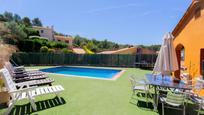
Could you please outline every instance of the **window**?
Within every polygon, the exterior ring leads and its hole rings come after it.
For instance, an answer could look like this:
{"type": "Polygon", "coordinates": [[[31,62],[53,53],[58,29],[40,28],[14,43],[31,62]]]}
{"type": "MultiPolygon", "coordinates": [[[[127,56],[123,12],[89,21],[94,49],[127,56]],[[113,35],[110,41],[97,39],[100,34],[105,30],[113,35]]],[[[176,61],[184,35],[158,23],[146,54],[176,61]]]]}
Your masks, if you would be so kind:
{"type": "Polygon", "coordinates": [[[66,43],[69,43],[68,39],[67,41],[66,39],[66,43]]]}
{"type": "Polygon", "coordinates": [[[185,59],[185,49],[183,49],[185,48],[181,49],[181,61],[184,61],[185,59]]]}
{"type": "MultiPolygon", "coordinates": [[[[204,75],[204,49],[201,49],[200,52],[200,74],[203,75],[204,75]]],[[[204,79],[204,76],[203,77],[204,79]]]]}
{"type": "Polygon", "coordinates": [[[44,31],[42,30],[39,32],[44,33],[44,31]]]}
{"type": "Polygon", "coordinates": [[[199,7],[197,7],[195,11],[195,19],[199,18],[201,15],[201,8],[199,7]]]}
{"type": "Polygon", "coordinates": [[[202,60],[202,69],[201,67],[202,71],[202,76],[204,76],[204,60],[202,60]]]}

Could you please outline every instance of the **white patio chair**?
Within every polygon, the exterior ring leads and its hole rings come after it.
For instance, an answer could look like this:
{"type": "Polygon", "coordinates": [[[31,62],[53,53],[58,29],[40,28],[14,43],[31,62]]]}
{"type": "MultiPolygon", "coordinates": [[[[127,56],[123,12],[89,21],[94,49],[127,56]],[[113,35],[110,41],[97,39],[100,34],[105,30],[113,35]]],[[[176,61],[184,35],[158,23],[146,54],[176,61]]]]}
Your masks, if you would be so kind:
{"type": "Polygon", "coordinates": [[[198,115],[203,114],[204,114],[204,97],[201,97],[197,94],[199,91],[204,88],[204,80],[198,79],[197,80],[195,84],[194,88],[191,92],[189,96],[190,100],[197,104],[198,104],[199,107],[197,111],[198,111],[198,115]],[[198,92],[196,93],[197,90],[198,92]]]}
{"type": "Polygon", "coordinates": [[[65,89],[60,85],[51,86],[41,87],[29,87],[29,85],[28,84],[24,84],[24,86],[23,86],[19,89],[16,88],[16,83],[14,83],[10,75],[8,70],[4,68],[0,70],[0,74],[3,78],[5,85],[10,95],[11,99],[8,105],[8,108],[5,114],[9,114],[12,109],[17,101],[19,101],[23,99],[28,99],[32,106],[33,110],[37,110],[37,108],[34,99],[35,101],[35,97],[50,94],[55,94],[58,98],[61,104],[62,102],[62,101],[60,97],[59,98],[59,93],[63,91],[65,89]],[[25,86],[26,86],[26,88],[22,88],[25,86]]]}
{"type": "Polygon", "coordinates": [[[131,98],[136,97],[136,100],[145,102],[148,107],[148,103],[150,102],[153,103],[153,100],[149,98],[151,98],[149,85],[147,85],[145,80],[144,79],[140,80],[135,77],[133,76],[135,75],[133,75],[129,77],[130,83],[131,81],[132,89],[133,92],[131,98]]]}
{"type": "Polygon", "coordinates": [[[165,96],[161,96],[160,99],[160,100],[162,103],[162,115],[163,115],[165,114],[164,109],[164,108],[168,108],[172,109],[181,110],[183,111],[183,115],[185,115],[185,94],[183,93],[177,93],[179,92],[175,93],[170,91],[168,92],[166,98],[165,96]]]}

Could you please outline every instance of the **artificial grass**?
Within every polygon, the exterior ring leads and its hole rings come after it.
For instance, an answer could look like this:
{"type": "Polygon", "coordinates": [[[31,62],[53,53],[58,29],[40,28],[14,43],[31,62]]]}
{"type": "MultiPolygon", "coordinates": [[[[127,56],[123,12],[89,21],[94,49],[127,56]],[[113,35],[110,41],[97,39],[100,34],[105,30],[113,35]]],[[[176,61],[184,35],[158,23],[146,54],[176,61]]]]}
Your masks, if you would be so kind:
{"type": "MultiPolygon", "coordinates": [[[[139,77],[139,78],[143,78],[145,74],[151,71],[137,69],[133,68],[128,68],[123,75],[115,81],[111,81],[94,79],[87,78],[71,77],[67,77],[50,74],[50,77],[55,79],[54,84],[58,84],[62,85],[65,89],[60,96],[65,100],[65,103],[61,105],[57,104],[58,103],[54,98],[54,95],[47,95],[36,98],[36,102],[41,102],[37,104],[40,109],[36,112],[30,112],[32,114],[47,115],[45,114],[54,115],[62,115],[66,114],[71,115],[134,115],[132,114],[139,115],[157,115],[158,113],[138,107],[137,105],[130,103],[130,98],[132,93],[131,86],[129,82],[128,77],[133,74],[139,77]],[[47,100],[49,101],[41,101],[43,100],[47,100]],[[50,100],[49,99],[54,99],[50,100]]],[[[15,107],[13,114],[19,113],[21,114],[25,113],[29,113],[29,112],[25,112],[26,108],[30,107],[28,103],[27,105],[15,107]]],[[[1,114],[6,109],[0,109],[1,114]]],[[[26,104],[28,101],[22,103],[26,104]]]]}

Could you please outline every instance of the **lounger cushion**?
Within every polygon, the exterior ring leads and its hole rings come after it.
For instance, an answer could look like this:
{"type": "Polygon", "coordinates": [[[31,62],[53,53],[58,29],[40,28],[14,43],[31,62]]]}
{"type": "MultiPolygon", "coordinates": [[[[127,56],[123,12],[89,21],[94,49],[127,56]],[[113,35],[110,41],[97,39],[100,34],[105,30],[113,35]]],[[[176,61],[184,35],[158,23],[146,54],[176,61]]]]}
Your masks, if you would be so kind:
{"type": "MultiPolygon", "coordinates": [[[[60,85],[56,85],[54,86],[40,87],[39,87],[34,90],[29,91],[29,93],[31,96],[32,97],[38,96],[41,95],[49,94],[54,93],[58,93],[63,91],[65,89],[60,85]]],[[[18,100],[24,99],[29,97],[28,96],[26,92],[22,92],[22,93],[18,100]]],[[[15,95],[16,99],[19,93],[16,93],[15,95]]]]}

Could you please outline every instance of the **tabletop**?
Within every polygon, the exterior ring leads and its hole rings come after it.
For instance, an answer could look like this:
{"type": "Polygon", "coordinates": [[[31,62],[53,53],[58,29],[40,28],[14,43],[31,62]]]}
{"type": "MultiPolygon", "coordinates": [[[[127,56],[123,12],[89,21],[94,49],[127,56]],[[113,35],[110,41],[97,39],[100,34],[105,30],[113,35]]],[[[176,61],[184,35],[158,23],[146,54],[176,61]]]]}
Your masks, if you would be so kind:
{"type": "Polygon", "coordinates": [[[156,75],[150,74],[146,74],[147,84],[153,85],[156,86],[164,87],[173,88],[186,90],[190,90],[192,89],[191,85],[186,84],[182,81],[181,80],[178,82],[176,82],[174,81],[172,76],[163,76],[162,78],[162,75],[156,75]]]}

